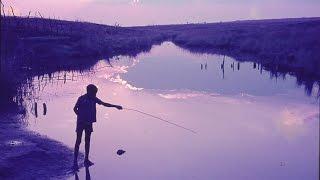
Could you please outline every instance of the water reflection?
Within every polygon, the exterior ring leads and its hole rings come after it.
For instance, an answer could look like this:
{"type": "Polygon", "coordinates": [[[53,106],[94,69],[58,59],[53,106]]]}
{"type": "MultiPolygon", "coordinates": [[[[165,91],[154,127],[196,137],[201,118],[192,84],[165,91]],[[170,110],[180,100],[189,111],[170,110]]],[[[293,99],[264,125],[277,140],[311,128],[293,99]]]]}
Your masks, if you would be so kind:
{"type": "MultiPolygon", "coordinates": [[[[265,66],[259,63],[241,62],[237,62],[231,58],[224,56],[210,55],[206,54],[200,55],[195,55],[184,51],[169,43],[153,51],[158,56],[151,56],[145,55],[140,57],[140,61],[143,62],[133,66],[128,73],[123,74],[123,78],[130,84],[138,88],[170,90],[179,89],[189,89],[199,91],[208,91],[213,93],[228,94],[236,94],[245,93],[255,95],[271,95],[284,93],[292,89],[296,89],[295,77],[287,74],[276,71],[268,71],[265,66]],[[207,73],[199,74],[194,67],[200,64],[200,70],[207,73]],[[175,50],[167,51],[169,49],[173,49],[175,50]],[[240,63],[242,67],[240,70],[240,63]]],[[[319,84],[316,80],[309,80],[310,83],[315,82],[315,85],[307,86],[308,83],[301,85],[306,85],[305,88],[308,95],[316,96],[312,92],[316,90],[319,84]]]]}
{"type": "MultiPolygon", "coordinates": [[[[91,167],[86,166],[85,169],[85,180],[91,180],[90,170],[88,169],[91,167]]],[[[74,174],[75,177],[75,180],[79,180],[78,172],[75,172],[75,176],[74,174]]]]}
{"type": "MultiPolygon", "coordinates": [[[[217,94],[240,94],[265,95],[286,94],[292,91],[301,91],[297,87],[303,87],[305,94],[316,98],[320,96],[319,85],[320,87],[320,81],[306,75],[288,74],[285,68],[281,66],[270,66],[259,63],[239,62],[225,56],[220,56],[204,54],[200,55],[191,54],[184,50],[182,50],[171,43],[164,43],[162,46],[152,50],[151,54],[157,55],[143,54],[137,58],[117,56],[107,61],[101,61],[91,68],[80,68],[79,70],[61,71],[34,76],[26,74],[26,78],[19,82],[11,81],[2,78],[1,84],[10,89],[2,91],[2,103],[11,101],[20,107],[27,107],[33,116],[38,117],[40,113],[46,116],[47,110],[46,102],[39,101],[39,97],[47,86],[54,84],[58,87],[61,87],[69,82],[76,82],[94,76],[98,73],[108,71],[107,77],[110,81],[121,84],[132,90],[154,89],[165,90],[173,90],[186,89],[194,91],[204,91],[217,94]],[[198,74],[192,65],[200,63],[200,70],[207,73],[198,74]]],[[[59,96],[53,92],[45,92],[52,97],[59,96]]],[[[28,116],[23,109],[19,108],[22,115],[28,116]]],[[[7,107],[5,104],[0,107],[7,107]]],[[[31,74],[38,74],[34,72],[31,74]]]]}
{"type": "MultiPolygon", "coordinates": [[[[111,102],[118,102],[127,106],[141,109],[178,124],[197,130],[197,135],[190,134],[147,117],[130,111],[117,112],[110,110],[98,109],[98,119],[93,136],[92,155],[95,165],[88,169],[82,169],[71,179],[83,177],[97,179],[107,178],[114,179],[206,179],[210,177],[218,179],[237,179],[239,174],[244,174],[249,179],[261,179],[262,175],[269,179],[298,178],[312,179],[316,171],[318,144],[318,128],[316,96],[307,98],[302,87],[297,87],[294,76],[283,75],[272,76],[259,62],[255,65],[251,62],[238,62],[225,56],[197,55],[187,53],[169,43],[155,48],[148,54],[142,54],[137,57],[118,57],[110,60],[110,64],[102,60],[87,72],[67,71],[36,77],[31,80],[27,95],[23,99],[28,111],[37,103],[38,118],[27,116],[30,129],[49,136],[72,147],[74,142],[74,133],[75,119],[72,109],[77,97],[85,92],[83,87],[90,83],[98,84],[100,90],[99,95],[111,102]],[[119,148],[127,151],[125,156],[119,156],[115,153],[119,148]],[[40,116],[44,110],[44,102],[48,111],[45,116],[40,116]],[[233,165],[240,162],[244,165],[240,167],[233,165]],[[301,149],[307,152],[301,157],[301,149]],[[236,173],[224,173],[232,171],[236,173]]],[[[317,86],[313,86],[313,91],[318,92],[317,86]]]]}
{"type": "MultiPolygon", "coordinates": [[[[263,95],[273,93],[283,93],[283,89],[296,89],[292,82],[295,78],[296,85],[304,88],[306,95],[310,96],[319,97],[320,95],[319,89],[320,83],[319,79],[303,74],[303,72],[289,73],[285,67],[278,65],[270,65],[253,62],[251,71],[248,62],[237,62],[232,59],[225,56],[217,56],[205,54],[199,55],[192,55],[178,48],[171,43],[165,43],[156,53],[160,57],[151,57],[147,55],[140,56],[140,61],[146,61],[135,68],[139,61],[135,58],[117,56],[111,59],[102,65],[97,65],[91,68],[85,64],[77,70],[63,71],[59,72],[45,73],[42,75],[32,76],[32,74],[41,74],[34,71],[19,82],[11,82],[2,78],[0,83],[5,87],[8,87],[12,90],[4,90],[1,96],[2,102],[8,102],[11,100],[18,105],[24,105],[24,99],[32,97],[36,101],[37,92],[42,91],[49,83],[61,84],[65,84],[70,81],[79,81],[83,77],[94,74],[100,71],[110,67],[115,63],[116,68],[120,68],[118,73],[126,71],[129,67],[133,67],[129,73],[124,76],[127,80],[123,80],[120,76],[113,77],[112,81],[127,84],[128,88],[139,90],[144,88],[159,89],[189,89],[201,91],[204,90],[222,94],[235,93],[246,93],[256,95],[263,95]],[[189,65],[196,59],[205,59],[200,61],[200,70],[213,73],[206,76],[197,74],[189,65]],[[217,66],[220,66],[221,75],[221,79],[217,79],[217,66]],[[153,79],[146,75],[146,71],[157,76],[153,79]],[[268,81],[263,71],[268,71],[270,81],[268,81]],[[180,81],[183,76],[178,74],[183,74],[185,78],[182,83],[175,83],[180,81]],[[124,60],[125,59],[127,66],[119,66],[124,60]],[[185,82],[194,78],[199,83],[194,83],[191,81],[185,82]],[[220,58],[222,61],[220,65],[216,63],[220,58]],[[259,72],[262,77],[258,77],[255,70],[259,72]],[[169,87],[169,83],[177,84],[169,87]],[[177,60],[177,58],[183,58],[183,61],[177,60]],[[235,69],[241,74],[231,74],[236,73],[235,69]],[[240,63],[243,66],[240,71],[240,63]],[[154,83],[160,84],[157,87],[154,83]],[[168,72],[158,72],[161,70],[168,72]],[[204,80],[207,85],[203,85],[204,80]],[[216,78],[209,78],[211,76],[216,78]],[[172,80],[176,82],[169,82],[172,80]]],[[[46,72],[39,68],[32,67],[33,71],[38,69],[42,72],[46,72]]],[[[89,64],[93,64],[91,60],[89,64]]]]}
{"type": "MultiPolygon", "coordinates": [[[[171,99],[185,99],[191,97],[196,97],[204,92],[211,95],[255,95],[266,95],[291,94],[295,96],[299,93],[298,97],[303,97],[298,86],[304,86],[306,95],[311,96],[317,99],[319,96],[319,82],[311,78],[307,80],[305,78],[299,79],[300,76],[292,76],[282,71],[280,66],[268,67],[260,63],[242,62],[238,62],[229,57],[205,54],[199,55],[192,54],[177,47],[171,43],[164,43],[163,45],[152,50],[150,54],[143,54],[137,57],[127,57],[117,56],[107,61],[101,60],[94,66],[85,70],[80,70],[60,71],[27,78],[17,89],[16,94],[13,99],[14,102],[27,108],[31,112],[25,116],[32,115],[37,118],[40,112],[45,117],[48,111],[47,102],[42,102],[40,97],[45,94],[52,99],[62,95],[53,91],[45,91],[46,87],[54,85],[58,88],[62,88],[69,83],[78,82],[85,79],[96,78],[96,75],[103,72],[106,79],[112,82],[117,83],[131,90],[140,91],[145,89],[158,90],[163,90],[167,91],[163,93],[158,93],[160,97],[171,99]],[[193,68],[193,64],[198,64],[200,60],[200,70],[207,73],[200,74],[193,68]],[[166,93],[169,91],[178,91],[187,90],[191,92],[179,92],[176,94],[166,93]],[[222,75],[223,76],[219,76],[219,68],[222,75]]],[[[69,93],[62,96],[72,96],[77,93],[69,93]]]]}
{"type": "MultiPolygon", "coordinates": [[[[140,169],[150,169],[146,175],[151,179],[165,174],[176,179],[202,179],[208,177],[218,177],[218,179],[235,179],[220,172],[230,169],[240,173],[248,174],[256,180],[259,176],[254,173],[267,169],[271,175],[284,174],[283,170],[276,169],[273,164],[292,168],[284,173],[289,174],[292,180],[296,175],[297,169],[303,169],[305,177],[314,177],[308,172],[314,172],[315,157],[313,155],[319,145],[315,141],[318,137],[317,104],[316,100],[319,95],[319,81],[305,76],[295,76],[282,71],[280,66],[270,67],[259,63],[245,62],[238,62],[226,56],[210,55],[206,54],[198,55],[181,50],[171,43],[166,43],[153,49],[150,53],[142,54],[135,58],[118,56],[109,61],[101,60],[90,69],[80,70],[61,71],[34,76],[28,76],[22,81],[11,86],[14,91],[8,90],[14,102],[25,107],[25,120],[29,122],[29,128],[58,140],[68,145],[73,146],[73,114],[69,111],[74,104],[75,98],[84,93],[82,88],[91,83],[98,84],[102,89],[101,94],[111,101],[116,101],[149,112],[195,129],[199,132],[199,136],[193,137],[169,127],[158,124],[143,116],[127,112],[120,114],[102,111],[98,116],[100,122],[94,137],[93,152],[97,162],[95,167],[92,167],[92,175],[99,178],[106,177],[128,179],[122,172],[123,167],[128,170],[127,175],[138,178],[145,178],[146,172],[140,169]],[[112,156],[113,150],[123,146],[128,150],[128,155],[121,160],[112,156]],[[303,158],[298,157],[300,147],[308,147],[308,154],[303,158]],[[234,168],[229,165],[242,161],[246,166],[234,168]],[[201,167],[203,173],[198,173],[193,169],[201,167]],[[159,168],[158,164],[166,164],[167,166],[159,168]],[[259,158],[252,160],[252,154],[259,158]],[[269,148],[277,145],[277,150],[269,148]],[[287,166],[291,163],[296,165],[293,167],[287,166]],[[265,155],[271,156],[265,161],[265,155]],[[168,143],[173,144],[168,148],[168,143]]],[[[75,175],[74,178],[84,177],[91,178],[88,168],[75,175]]],[[[11,84],[8,77],[6,84],[11,84]]]]}

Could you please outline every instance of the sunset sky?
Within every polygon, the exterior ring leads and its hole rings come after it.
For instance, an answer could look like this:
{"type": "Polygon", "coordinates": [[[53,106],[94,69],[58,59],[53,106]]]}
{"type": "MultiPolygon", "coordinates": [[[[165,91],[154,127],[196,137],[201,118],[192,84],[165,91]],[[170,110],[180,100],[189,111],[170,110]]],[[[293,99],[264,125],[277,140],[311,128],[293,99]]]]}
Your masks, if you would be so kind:
{"type": "Polygon", "coordinates": [[[20,15],[27,15],[30,10],[33,16],[38,10],[44,17],[59,17],[60,19],[88,21],[93,22],[107,24],[113,24],[117,23],[123,26],[145,25],[158,24],[176,24],[190,22],[210,22],[252,19],[284,18],[301,17],[320,17],[320,0],[3,0],[6,14],[10,5],[14,8],[15,14],[20,15]]]}

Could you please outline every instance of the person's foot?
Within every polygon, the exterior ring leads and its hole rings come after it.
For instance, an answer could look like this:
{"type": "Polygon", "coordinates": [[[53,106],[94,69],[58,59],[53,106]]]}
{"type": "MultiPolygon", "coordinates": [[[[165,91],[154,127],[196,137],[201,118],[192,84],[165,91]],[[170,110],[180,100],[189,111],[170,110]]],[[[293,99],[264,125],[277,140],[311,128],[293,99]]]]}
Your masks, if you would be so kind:
{"type": "Polygon", "coordinates": [[[75,173],[75,180],[79,180],[79,177],[76,171],[75,173]]]}
{"type": "Polygon", "coordinates": [[[89,160],[85,160],[84,163],[85,166],[88,167],[94,165],[94,163],[89,160]]]}

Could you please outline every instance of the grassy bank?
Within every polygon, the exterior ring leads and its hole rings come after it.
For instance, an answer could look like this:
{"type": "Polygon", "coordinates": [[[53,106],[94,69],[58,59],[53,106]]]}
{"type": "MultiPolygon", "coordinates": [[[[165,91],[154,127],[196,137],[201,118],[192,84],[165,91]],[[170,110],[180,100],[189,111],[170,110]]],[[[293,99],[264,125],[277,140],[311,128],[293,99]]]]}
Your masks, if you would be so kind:
{"type": "Polygon", "coordinates": [[[23,85],[32,77],[64,70],[84,70],[89,68],[95,64],[98,60],[104,59],[108,59],[113,56],[122,55],[134,56],[141,52],[145,52],[150,50],[154,44],[158,44],[170,38],[161,32],[155,33],[151,30],[143,29],[124,28],[116,26],[109,26],[83,22],[68,21],[40,18],[16,17],[11,16],[7,17],[1,16],[1,59],[0,83],[8,88],[5,94],[0,95],[1,102],[5,104],[12,104],[13,97],[22,94],[17,89],[23,85]]]}
{"type": "Polygon", "coordinates": [[[2,17],[1,26],[1,37],[5,37],[1,39],[1,54],[13,54],[17,57],[23,57],[22,61],[33,61],[34,64],[50,66],[78,66],[82,64],[88,63],[88,59],[98,60],[103,58],[107,59],[116,55],[128,55],[133,56],[143,51],[149,51],[154,44],[158,44],[169,38],[164,33],[152,33],[151,30],[141,30],[88,23],[56,20],[40,18],[2,17]],[[86,61],[79,61],[84,58],[87,59],[86,61]]]}
{"type": "Polygon", "coordinates": [[[202,24],[172,25],[149,27],[147,28],[158,30],[158,31],[172,36],[172,42],[179,46],[194,52],[214,53],[226,55],[230,56],[240,61],[250,61],[259,63],[274,70],[278,68],[290,73],[297,74],[303,74],[314,79],[320,79],[320,18],[300,18],[298,19],[259,20],[251,21],[238,21],[222,23],[202,24]]]}
{"type": "Polygon", "coordinates": [[[253,61],[269,67],[279,67],[287,72],[303,74],[310,76],[310,78],[319,79],[320,75],[320,37],[320,18],[281,19],[276,20],[239,21],[222,23],[202,24],[170,25],[138,27],[120,27],[81,22],[64,21],[40,18],[2,17],[1,26],[1,36],[6,38],[1,39],[1,54],[10,50],[14,50],[15,57],[22,56],[24,62],[31,61],[36,65],[43,67],[48,66],[78,66],[87,64],[92,65],[97,59],[108,58],[117,55],[127,55],[134,56],[143,51],[149,51],[154,44],[158,44],[166,40],[172,41],[177,45],[194,52],[216,53],[230,56],[241,61],[253,61]]]}
{"type": "MultiPolygon", "coordinates": [[[[21,105],[25,95],[24,86],[29,86],[31,77],[63,70],[84,70],[95,64],[98,60],[120,55],[134,56],[141,52],[149,51],[153,45],[166,41],[171,41],[177,45],[196,53],[215,53],[230,56],[240,61],[251,61],[261,64],[262,68],[271,72],[277,76],[288,73],[297,77],[298,85],[304,85],[309,92],[315,82],[320,83],[320,18],[249,21],[230,22],[224,23],[175,25],[135,27],[123,27],[111,26],[82,22],[77,22],[38,18],[16,17],[1,17],[1,62],[0,83],[3,88],[0,97],[0,110],[9,105],[14,109],[20,109],[22,115],[24,111],[21,105]]],[[[41,176],[40,172],[46,175],[44,179],[68,173],[66,165],[72,160],[72,151],[58,143],[26,131],[20,123],[14,119],[0,116],[0,141],[5,149],[1,149],[1,154],[7,154],[0,159],[0,177],[10,177],[14,175],[30,179],[41,176]],[[11,156],[12,151],[17,147],[5,144],[11,140],[16,140],[27,143],[17,148],[26,148],[18,152],[25,152],[11,156]],[[46,168],[36,174],[30,174],[33,170],[38,170],[39,165],[46,168]],[[50,164],[44,164],[48,161],[46,157],[50,157],[50,164]],[[28,167],[22,167],[21,164],[28,164],[28,167]],[[48,152],[47,146],[53,150],[48,152]],[[62,158],[61,162],[56,161],[62,158]]]]}
{"type": "Polygon", "coordinates": [[[108,59],[113,56],[122,55],[134,56],[141,52],[149,51],[153,45],[162,43],[164,41],[170,41],[183,48],[196,53],[212,53],[230,56],[239,61],[250,61],[258,64],[265,70],[269,71],[272,77],[279,78],[289,74],[297,77],[297,85],[304,85],[307,93],[310,94],[314,83],[320,83],[320,18],[309,18],[266,20],[243,21],[203,24],[168,25],[152,26],[128,27],[110,26],[84,22],[69,21],[40,18],[18,17],[1,17],[1,62],[0,81],[5,87],[9,87],[0,98],[3,103],[10,104],[13,96],[22,93],[17,89],[32,77],[63,70],[85,70],[92,66],[100,59],[108,59]]]}

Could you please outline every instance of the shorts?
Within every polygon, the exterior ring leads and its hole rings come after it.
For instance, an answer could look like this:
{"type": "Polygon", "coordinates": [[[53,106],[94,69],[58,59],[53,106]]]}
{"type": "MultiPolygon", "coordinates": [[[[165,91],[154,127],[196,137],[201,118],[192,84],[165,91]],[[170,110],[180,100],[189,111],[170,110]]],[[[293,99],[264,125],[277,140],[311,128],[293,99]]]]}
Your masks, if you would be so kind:
{"type": "Polygon", "coordinates": [[[76,132],[82,132],[84,129],[85,133],[89,133],[93,132],[93,128],[92,123],[87,124],[81,123],[77,123],[76,132]]]}

